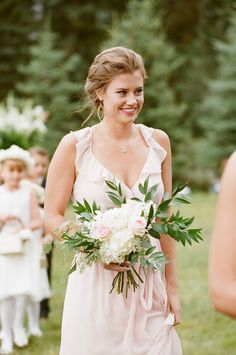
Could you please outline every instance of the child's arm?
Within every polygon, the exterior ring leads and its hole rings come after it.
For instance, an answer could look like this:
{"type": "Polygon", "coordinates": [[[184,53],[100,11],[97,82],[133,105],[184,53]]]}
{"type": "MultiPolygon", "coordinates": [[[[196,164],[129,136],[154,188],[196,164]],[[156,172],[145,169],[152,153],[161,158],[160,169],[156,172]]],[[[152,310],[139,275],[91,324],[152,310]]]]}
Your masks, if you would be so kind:
{"type": "Polygon", "coordinates": [[[0,228],[2,228],[4,224],[9,222],[15,219],[16,219],[16,217],[12,215],[7,215],[7,214],[5,215],[0,215],[0,228]]]}
{"type": "Polygon", "coordinates": [[[25,227],[28,228],[32,230],[38,229],[38,228],[42,227],[42,221],[40,217],[39,207],[38,205],[38,201],[36,195],[33,191],[31,191],[30,202],[31,220],[28,226],[25,227]]]}

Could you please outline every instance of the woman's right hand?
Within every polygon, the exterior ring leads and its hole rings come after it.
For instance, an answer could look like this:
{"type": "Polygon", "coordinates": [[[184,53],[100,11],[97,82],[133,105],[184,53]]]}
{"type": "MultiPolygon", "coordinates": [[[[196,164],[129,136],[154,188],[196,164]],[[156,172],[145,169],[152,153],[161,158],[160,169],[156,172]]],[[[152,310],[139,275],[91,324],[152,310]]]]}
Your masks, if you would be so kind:
{"type": "Polygon", "coordinates": [[[104,264],[104,269],[112,271],[122,272],[126,272],[126,271],[130,270],[130,262],[128,261],[123,262],[125,263],[118,264],[116,263],[104,264]]]}

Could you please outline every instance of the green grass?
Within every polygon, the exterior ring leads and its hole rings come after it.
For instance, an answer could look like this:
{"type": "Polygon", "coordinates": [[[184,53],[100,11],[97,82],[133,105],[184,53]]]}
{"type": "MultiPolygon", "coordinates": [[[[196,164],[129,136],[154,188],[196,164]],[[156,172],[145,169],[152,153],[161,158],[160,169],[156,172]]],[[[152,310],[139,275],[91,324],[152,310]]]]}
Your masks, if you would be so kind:
{"type": "MultiPolygon", "coordinates": [[[[184,355],[236,355],[236,321],[215,312],[212,307],[209,300],[207,285],[207,264],[209,239],[214,218],[216,200],[216,196],[209,194],[202,194],[198,193],[193,195],[193,202],[191,206],[186,206],[181,210],[186,216],[196,215],[195,225],[204,229],[204,241],[198,245],[183,247],[178,244],[178,269],[181,299],[182,303],[182,324],[176,328],[182,341],[184,355]]],[[[60,327],[64,293],[66,288],[67,272],[70,262],[70,256],[56,248],[54,255],[53,274],[53,296],[51,300],[51,307],[52,311],[49,320],[41,323],[44,334],[42,338],[38,339],[32,339],[28,347],[20,351],[16,351],[15,354],[24,355],[32,354],[37,355],[58,355],[59,351],[60,333],[60,327]]]]}

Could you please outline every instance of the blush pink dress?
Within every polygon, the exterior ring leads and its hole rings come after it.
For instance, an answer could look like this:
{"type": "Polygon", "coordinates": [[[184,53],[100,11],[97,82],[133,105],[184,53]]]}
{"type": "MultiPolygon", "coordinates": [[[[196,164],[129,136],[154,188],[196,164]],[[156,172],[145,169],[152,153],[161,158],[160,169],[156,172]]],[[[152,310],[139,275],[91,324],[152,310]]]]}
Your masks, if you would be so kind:
{"type": "MultiPolygon", "coordinates": [[[[102,264],[97,263],[83,272],[75,271],[69,276],[65,299],[63,316],[60,355],[181,355],[182,353],[180,341],[173,326],[173,315],[166,315],[167,297],[163,272],[148,270],[146,279],[135,292],[130,290],[127,300],[123,294],[110,293],[112,281],[116,273],[112,271],[105,270],[102,264]]],[[[103,210],[113,206],[106,193],[107,187],[104,180],[120,181],[94,157],[92,150],[92,128],[86,128],[73,133],[78,141],[76,147],[77,151],[75,164],[77,175],[73,190],[73,200],[83,201],[84,197],[90,202],[96,201],[103,210]]],[[[160,203],[164,192],[161,176],[161,164],[167,153],[152,137],[153,129],[142,125],[138,125],[149,149],[148,157],[138,179],[132,188],[128,188],[125,184],[121,182],[122,187],[127,199],[141,195],[138,189],[138,184],[144,181],[146,177],[150,175],[150,186],[156,183],[160,184],[154,201],[160,203]]],[[[159,242],[157,242],[157,248],[161,250],[159,242]]]]}

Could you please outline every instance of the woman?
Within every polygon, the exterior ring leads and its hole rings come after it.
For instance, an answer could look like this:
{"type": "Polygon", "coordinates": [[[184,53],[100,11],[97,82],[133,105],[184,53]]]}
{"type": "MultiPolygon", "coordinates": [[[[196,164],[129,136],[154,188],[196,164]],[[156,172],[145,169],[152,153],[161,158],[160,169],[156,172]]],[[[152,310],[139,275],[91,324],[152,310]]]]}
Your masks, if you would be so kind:
{"type": "MultiPolygon", "coordinates": [[[[144,100],[143,87],[146,74],[142,59],[137,53],[122,47],[116,47],[107,50],[98,55],[90,67],[85,87],[85,91],[93,109],[97,109],[99,117],[103,116],[101,122],[93,126],[66,135],[59,144],[51,163],[48,175],[45,206],[47,229],[52,232],[64,222],[64,213],[72,192],[72,199],[82,201],[84,197],[91,203],[94,199],[103,209],[113,207],[107,195],[105,180],[114,180],[120,183],[128,199],[140,195],[137,185],[150,175],[150,184],[160,183],[155,199],[159,204],[165,191],[171,192],[171,151],[168,137],[164,132],[134,123],[142,108],[144,100]]],[[[181,344],[172,325],[180,323],[180,306],[177,287],[175,255],[175,245],[171,238],[165,236],[157,246],[164,251],[170,261],[166,267],[165,274],[149,272],[146,280],[135,293],[130,292],[129,297],[109,293],[112,281],[117,271],[127,272],[129,266],[112,264],[105,266],[98,263],[81,274],[77,271],[70,275],[65,300],[62,326],[61,355],[177,355],[181,354],[181,344]],[[174,316],[169,315],[170,310],[174,316]]]]}
{"type": "Polygon", "coordinates": [[[230,316],[236,318],[236,231],[236,151],[229,159],[227,163],[222,177],[218,207],[216,218],[211,241],[209,263],[209,284],[211,299],[214,306],[217,310],[230,316]]]}

